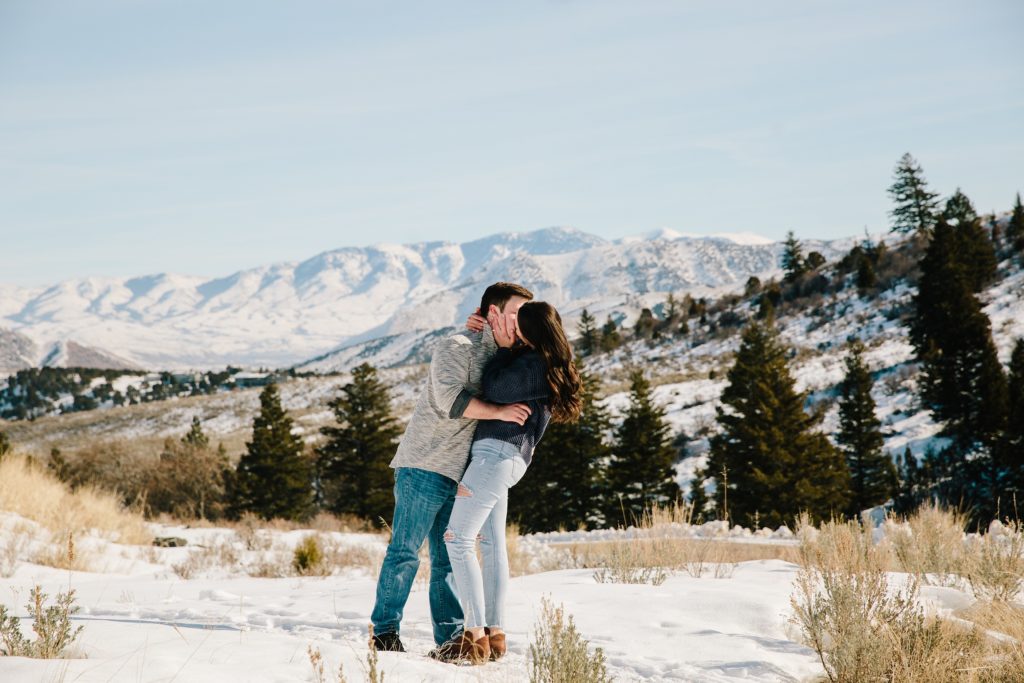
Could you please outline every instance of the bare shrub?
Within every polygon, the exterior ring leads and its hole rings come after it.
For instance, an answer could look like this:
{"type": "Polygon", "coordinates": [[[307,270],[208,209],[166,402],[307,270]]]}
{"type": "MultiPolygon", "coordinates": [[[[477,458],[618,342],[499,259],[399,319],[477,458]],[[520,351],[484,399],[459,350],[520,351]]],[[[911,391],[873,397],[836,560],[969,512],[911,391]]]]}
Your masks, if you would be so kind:
{"type": "Polygon", "coordinates": [[[248,574],[253,577],[262,578],[282,578],[292,575],[293,570],[290,558],[286,553],[280,552],[272,552],[264,555],[257,562],[249,566],[248,570],[248,574]]]}
{"type": "Polygon", "coordinates": [[[910,516],[905,526],[890,523],[888,536],[897,560],[903,571],[914,574],[926,585],[961,586],[965,560],[964,547],[964,531],[967,521],[961,513],[941,508],[935,504],[927,504],[922,506],[910,516]]]}
{"type": "Polygon", "coordinates": [[[33,622],[32,628],[36,635],[35,641],[28,640],[21,631],[19,618],[8,614],[4,605],[0,606],[0,655],[50,659],[62,657],[67,649],[79,636],[84,627],[71,628],[70,616],[80,610],[74,602],[74,590],[63,593],[58,593],[54,605],[46,605],[48,596],[41,591],[41,587],[37,585],[31,589],[29,601],[26,607],[33,622]]]}
{"type": "Polygon", "coordinates": [[[37,564],[68,570],[85,571],[90,570],[90,563],[84,555],[76,550],[73,532],[67,532],[63,534],[56,535],[57,540],[48,544],[34,556],[33,561],[37,564]]]}
{"type": "Polygon", "coordinates": [[[6,578],[12,576],[17,568],[19,562],[27,559],[28,552],[35,533],[32,526],[24,522],[17,522],[0,531],[0,578],[6,578]]]}
{"type": "Polygon", "coordinates": [[[218,568],[232,569],[238,566],[240,559],[237,549],[231,541],[215,540],[213,544],[208,546],[202,546],[191,552],[183,562],[173,565],[172,569],[181,579],[188,580],[211,569],[218,568]]]}
{"type": "Polygon", "coordinates": [[[262,518],[249,511],[245,511],[241,516],[235,525],[235,530],[236,534],[247,550],[253,551],[258,550],[268,550],[273,546],[273,541],[271,535],[265,532],[261,533],[262,518]]]}
{"type": "Polygon", "coordinates": [[[329,543],[325,551],[328,565],[335,568],[353,568],[369,570],[375,577],[379,571],[385,552],[384,548],[358,544],[347,544],[329,543]]]}
{"type": "Polygon", "coordinates": [[[146,484],[156,463],[155,453],[151,455],[132,450],[127,443],[119,440],[91,442],[63,461],[60,471],[63,481],[73,489],[94,488],[118,494],[123,505],[134,506],[144,502],[146,484]]]}
{"type": "Polygon", "coordinates": [[[229,460],[223,447],[214,449],[208,446],[192,444],[179,439],[167,438],[159,458],[142,467],[137,497],[145,501],[146,509],[149,514],[167,513],[178,519],[218,519],[224,516],[226,509],[226,482],[231,470],[229,460]]]}
{"type": "Polygon", "coordinates": [[[529,654],[530,664],[529,678],[531,683],[604,683],[612,680],[608,674],[602,648],[596,648],[592,654],[589,649],[589,643],[578,631],[571,615],[566,615],[563,605],[556,607],[545,597],[541,605],[541,614],[535,628],[529,654]]]}

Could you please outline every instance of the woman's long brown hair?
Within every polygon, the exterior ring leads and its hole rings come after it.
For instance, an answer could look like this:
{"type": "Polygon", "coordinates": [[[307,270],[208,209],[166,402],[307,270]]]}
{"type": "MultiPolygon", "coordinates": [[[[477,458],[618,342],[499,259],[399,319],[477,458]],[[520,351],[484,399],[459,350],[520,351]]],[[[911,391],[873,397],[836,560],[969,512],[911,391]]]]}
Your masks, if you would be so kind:
{"type": "Polygon", "coordinates": [[[517,314],[517,325],[523,336],[543,358],[546,366],[546,378],[550,387],[552,420],[558,422],[575,422],[581,413],[581,381],[573,360],[571,347],[565,335],[560,316],[555,308],[546,302],[527,302],[522,305],[517,314]]]}

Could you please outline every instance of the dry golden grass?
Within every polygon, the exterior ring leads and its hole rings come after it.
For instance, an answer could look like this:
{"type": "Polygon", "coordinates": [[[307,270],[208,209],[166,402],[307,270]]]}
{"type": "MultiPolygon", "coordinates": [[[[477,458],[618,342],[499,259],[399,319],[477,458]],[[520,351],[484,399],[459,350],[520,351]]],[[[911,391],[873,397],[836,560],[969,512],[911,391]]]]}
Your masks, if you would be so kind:
{"type": "Polygon", "coordinates": [[[1019,594],[1024,584],[1024,525],[1016,521],[1008,521],[1006,525],[994,523],[990,526],[989,533],[979,538],[974,538],[965,551],[964,568],[968,581],[976,597],[997,602],[1010,602],[1019,594]]]}
{"type": "Polygon", "coordinates": [[[532,561],[532,557],[521,547],[520,540],[521,535],[519,527],[515,522],[508,525],[506,532],[506,549],[509,562],[510,574],[513,577],[522,576],[530,573],[532,561]]]}
{"type": "Polygon", "coordinates": [[[954,615],[973,623],[985,630],[1003,636],[997,655],[1001,660],[1001,667],[1008,671],[1014,676],[1011,680],[1024,681],[1024,604],[995,601],[980,601],[965,609],[959,610],[954,615]]]}
{"type": "Polygon", "coordinates": [[[906,525],[900,527],[890,526],[894,533],[886,534],[902,571],[917,575],[925,585],[960,586],[965,568],[964,534],[967,523],[966,517],[955,511],[930,504],[921,507],[906,520],[906,525]]]}
{"type": "Polygon", "coordinates": [[[874,544],[871,529],[854,522],[830,522],[815,531],[804,516],[798,530],[801,568],[791,601],[804,641],[818,652],[828,680],[834,683],[881,681],[888,683],[1024,682],[1024,607],[1004,601],[980,602],[955,614],[956,620],[926,615],[918,600],[921,577],[930,574],[933,581],[949,584],[961,581],[956,571],[977,562],[978,548],[965,547],[959,517],[952,512],[926,506],[913,515],[910,534],[891,526],[895,542],[874,544]],[[911,568],[908,586],[898,592],[890,587],[887,574],[895,564],[897,569],[911,568]],[[943,550],[953,557],[938,557],[943,550]]]}
{"type": "Polygon", "coordinates": [[[563,568],[599,568],[595,578],[603,582],[648,583],[662,583],[671,573],[683,571],[696,579],[709,573],[716,578],[730,578],[739,562],[772,559],[797,562],[799,552],[795,546],[778,543],[738,543],[723,539],[683,537],[679,535],[679,529],[691,523],[692,510],[684,504],[648,510],[635,526],[635,537],[627,539],[592,542],[570,542],[551,544],[552,548],[562,551],[558,556],[564,564],[560,566],[544,566],[543,570],[563,568]]]}
{"type": "Polygon", "coordinates": [[[124,509],[114,495],[84,487],[73,492],[44,469],[25,456],[14,454],[0,460],[0,510],[9,511],[36,522],[63,538],[69,534],[76,535],[89,530],[97,530],[110,540],[125,544],[149,544],[153,538],[142,516],[124,509]]]}

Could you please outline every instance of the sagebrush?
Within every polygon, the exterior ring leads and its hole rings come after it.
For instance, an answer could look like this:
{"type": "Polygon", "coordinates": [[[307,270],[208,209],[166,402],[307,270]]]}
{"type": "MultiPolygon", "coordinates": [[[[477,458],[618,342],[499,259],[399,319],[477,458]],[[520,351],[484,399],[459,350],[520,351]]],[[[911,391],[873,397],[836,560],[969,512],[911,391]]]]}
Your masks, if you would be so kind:
{"type": "Polygon", "coordinates": [[[57,594],[55,603],[51,605],[46,604],[48,596],[42,592],[39,585],[32,587],[26,608],[33,622],[32,629],[37,637],[33,640],[27,639],[21,631],[20,618],[8,614],[6,607],[0,605],[0,654],[7,656],[15,656],[45,659],[52,659],[64,656],[67,649],[80,636],[83,626],[72,627],[70,617],[79,611],[79,607],[75,604],[75,590],[57,594]]]}
{"type": "Polygon", "coordinates": [[[529,651],[530,668],[529,675],[531,683],[603,683],[613,680],[608,674],[602,648],[597,648],[591,653],[588,642],[577,630],[572,615],[567,615],[562,605],[555,606],[545,597],[541,604],[541,613],[535,629],[529,651]]]}

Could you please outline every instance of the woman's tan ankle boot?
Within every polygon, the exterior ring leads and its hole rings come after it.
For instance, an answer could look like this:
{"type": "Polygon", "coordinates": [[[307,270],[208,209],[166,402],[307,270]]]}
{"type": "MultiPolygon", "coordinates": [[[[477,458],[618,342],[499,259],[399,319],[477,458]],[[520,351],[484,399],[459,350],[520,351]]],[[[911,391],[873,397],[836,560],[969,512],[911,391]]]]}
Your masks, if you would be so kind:
{"type": "Polygon", "coordinates": [[[505,655],[506,651],[506,636],[504,632],[491,633],[490,628],[486,628],[485,632],[487,636],[490,649],[490,660],[495,661],[505,655]]]}

